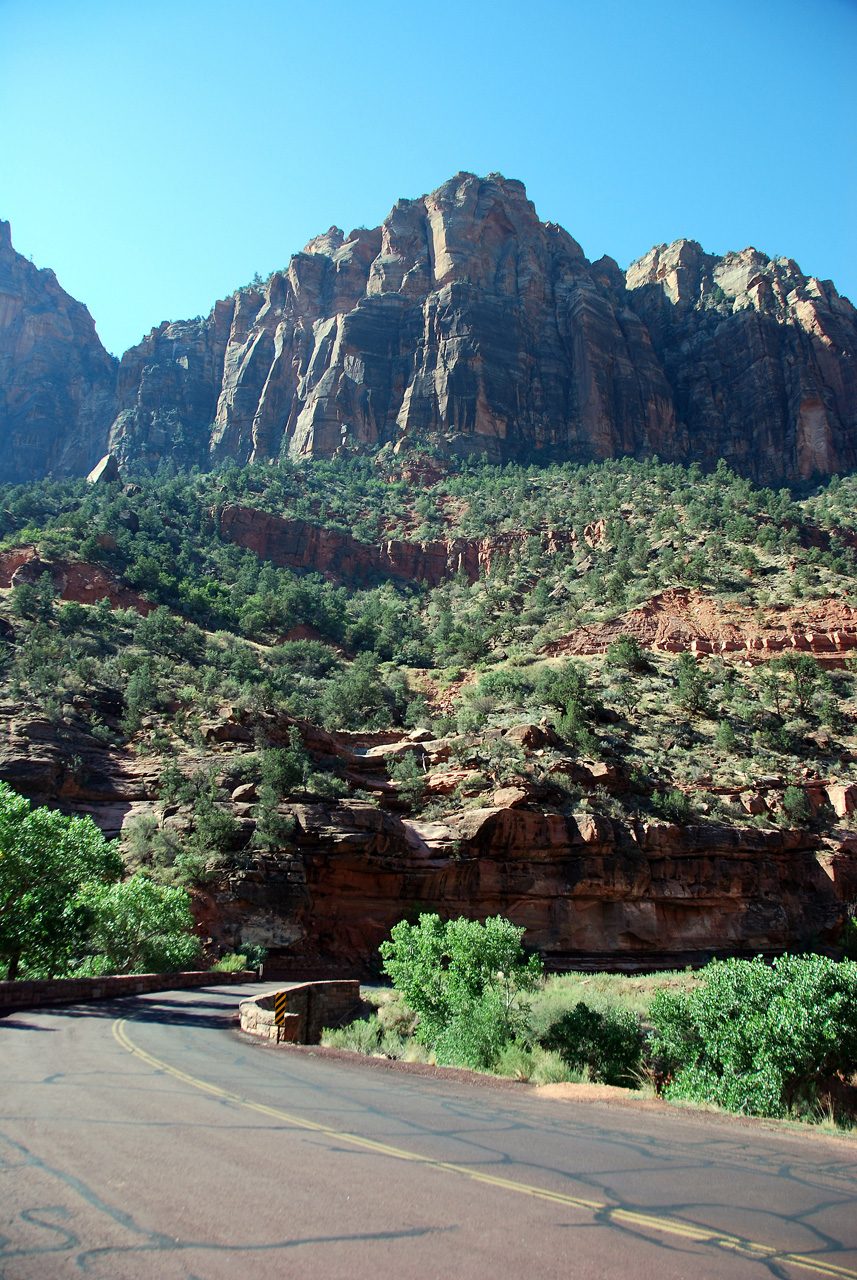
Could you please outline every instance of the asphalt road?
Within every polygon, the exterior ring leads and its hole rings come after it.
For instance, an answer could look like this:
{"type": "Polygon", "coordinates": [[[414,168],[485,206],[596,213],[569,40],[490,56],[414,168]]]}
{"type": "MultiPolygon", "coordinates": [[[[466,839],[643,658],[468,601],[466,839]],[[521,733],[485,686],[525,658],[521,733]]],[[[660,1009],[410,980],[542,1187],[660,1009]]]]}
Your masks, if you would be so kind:
{"type": "Polygon", "coordinates": [[[857,1279],[857,1144],[697,1115],[541,1100],[525,1089],[500,1089],[414,1075],[247,1042],[234,1031],[229,1018],[246,989],[229,986],[0,1018],[0,1277],[4,1280],[267,1280],[276,1276],[345,1280],[592,1277],[629,1280],[828,1276],[857,1279]]]}

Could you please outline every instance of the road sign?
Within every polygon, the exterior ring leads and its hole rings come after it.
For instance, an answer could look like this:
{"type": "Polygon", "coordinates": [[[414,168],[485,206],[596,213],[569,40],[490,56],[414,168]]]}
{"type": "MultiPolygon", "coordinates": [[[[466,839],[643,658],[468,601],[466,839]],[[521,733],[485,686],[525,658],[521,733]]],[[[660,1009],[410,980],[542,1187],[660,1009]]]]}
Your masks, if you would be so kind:
{"type": "Polygon", "coordinates": [[[277,1026],[277,1043],[279,1043],[287,1012],[288,997],[289,993],[285,991],[275,993],[275,1002],[274,1006],[275,1022],[277,1026]]]}

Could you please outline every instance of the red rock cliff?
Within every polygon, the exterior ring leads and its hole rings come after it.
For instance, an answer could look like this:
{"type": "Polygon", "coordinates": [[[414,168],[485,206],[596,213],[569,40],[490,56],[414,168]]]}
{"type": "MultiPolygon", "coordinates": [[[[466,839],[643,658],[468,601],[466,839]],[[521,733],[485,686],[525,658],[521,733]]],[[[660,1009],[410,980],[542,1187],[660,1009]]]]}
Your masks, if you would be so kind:
{"type": "Polygon", "coordinates": [[[0,221],[0,483],[23,483],[51,472],[86,474],[105,450],[106,432],[115,414],[114,388],[116,360],[102,348],[87,308],[67,295],[50,269],[39,269],[13,250],[9,222],[0,221]]]}
{"type": "Polygon", "coordinates": [[[267,280],[216,304],[207,319],[162,324],[123,356],[116,377],[85,310],[62,292],[51,273],[37,272],[0,235],[0,341],[5,399],[0,408],[16,440],[13,473],[82,472],[108,449],[127,464],[155,465],[166,455],[185,465],[275,458],[280,455],[330,457],[343,447],[430,438],[451,453],[533,461],[658,454],[663,460],[714,462],[721,457],[755,479],[777,482],[848,469],[857,463],[857,313],[829,282],[804,276],[794,262],[749,250],[717,258],[687,239],[655,248],[624,272],[608,257],[591,264],[563,227],[540,221],[520,181],[460,173],[427,196],[398,202],[380,227],[343,233],[333,226],[267,280]]]}

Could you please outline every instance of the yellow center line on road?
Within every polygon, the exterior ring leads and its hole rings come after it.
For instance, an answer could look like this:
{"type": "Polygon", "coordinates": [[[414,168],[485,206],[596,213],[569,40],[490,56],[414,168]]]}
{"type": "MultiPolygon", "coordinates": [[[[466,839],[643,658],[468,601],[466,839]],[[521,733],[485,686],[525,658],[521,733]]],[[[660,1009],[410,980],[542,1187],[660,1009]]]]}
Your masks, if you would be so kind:
{"type": "Polygon", "coordinates": [[[119,1019],[113,1025],[113,1035],[121,1047],[155,1069],[213,1097],[277,1120],[294,1128],[321,1134],[342,1143],[383,1156],[419,1164],[497,1188],[597,1214],[602,1222],[646,1229],[743,1254],[757,1260],[789,1265],[840,1280],[857,1280],[857,1272],[838,1266],[823,1259],[799,1254],[784,1253],[771,1246],[667,1216],[627,1210],[606,1202],[586,1199],[494,1175],[475,1168],[439,1160],[313,1121],[252,1100],[191,1075],[151,1055],[132,1042],[126,1030],[127,1019],[119,1019]]]}

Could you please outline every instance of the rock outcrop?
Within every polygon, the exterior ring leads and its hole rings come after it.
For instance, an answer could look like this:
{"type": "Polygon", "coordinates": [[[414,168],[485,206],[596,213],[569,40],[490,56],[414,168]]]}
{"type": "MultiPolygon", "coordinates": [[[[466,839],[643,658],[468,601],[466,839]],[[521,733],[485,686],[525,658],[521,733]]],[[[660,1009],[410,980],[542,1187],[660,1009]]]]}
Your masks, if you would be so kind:
{"type": "Polygon", "coordinates": [[[216,304],[207,318],[161,325],[123,356],[117,372],[98,342],[87,312],[10,249],[7,228],[0,255],[10,286],[1,333],[6,420],[14,432],[16,462],[6,475],[84,473],[108,450],[123,464],[153,466],[167,456],[180,465],[334,455],[343,449],[429,440],[453,455],[482,454],[496,460],[589,460],[629,454],[712,465],[723,456],[738,470],[764,482],[803,479],[857,466],[857,312],[828,282],[804,276],[790,259],[770,259],[753,249],[717,258],[687,239],[651,250],[625,273],[608,257],[591,264],[571,236],[556,224],[540,222],[521,182],[461,173],[427,196],[398,202],[381,226],[344,233],[334,226],[291,258],[288,267],[216,304]]]}
{"type": "Polygon", "coordinates": [[[115,415],[116,360],[103,349],[87,308],[63,291],[51,269],[38,269],[12,248],[9,222],[0,221],[0,483],[25,483],[50,473],[85,475],[104,452],[108,429],[115,415]]]}
{"type": "MultiPolygon", "coordinates": [[[[673,826],[662,822],[617,821],[589,812],[559,813],[526,785],[500,787],[486,807],[453,812],[440,822],[416,821],[363,800],[281,804],[281,815],[293,819],[293,833],[285,847],[270,854],[253,849],[253,790],[242,784],[218,802],[237,819],[234,867],[195,895],[198,926],[212,953],[258,943],[270,949],[272,970],[297,976],[373,970],[378,945],[397,921],[419,909],[481,917],[501,913],[527,929],[525,943],[539,949],[550,966],[647,967],[701,962],[713,953],[752,954],[835,941],[857,889],[857,841],[843,828],[835,839],[774,827],[673,826]]],[[[122,736],[122,702],[112,690],[92,688],[69,709],[61,727],[42,713],[10,705],[0,706],[0,778],[31,799],[91,817],[112,838],[145,818],[179,834],[187,829],[189,814],[158,803],[162,759],[138,754],[122,736]],[[110,733],[94,736],[90,729],[94,714],[110,733]]],[[[332,734],[297,721],[308,748],[319,761],[334,762],[362,788],[391,756],[415,750],[434,763],[448,755],[448,743],[395,734],[332,734]]],[[[211,766],[253,746],[240,717],[227,709],[212,731],[206,761],[211,766]]],[[[811,802],[829,800],[841,817],[855,810],[857,789],[852,783],[809,778],[805,787],[811,802]]],[[[569,762],[572,774],[589,790],[622,788],[622,778],[607,766],[569,762]]],[[[262,726],[269,742],[282,742],[295,721],[273,717],[262,726]]],[[[771,797],[781,779],[757,779],[748,798],[771,797]]],[[[204,764],[198,751],[178,761],[187,773],[204,764]]],[[[523,725],[511,740],[536,739],[539,726],[523,725]]]]}
{"type": "Polygon", "coordinates": [[[687,651],[701,655],[724,654],[756,663],[789,652],[808,653],[826,665],[844,665],[845,658],[857,649],[857,610],[843,601],[834,599],[807,601],[799,605],[771,607],[760,621],[759,613],[735,602],[724,605],[693,589],[672,587],[608,623],[584,626],[546,645],[542,651],[546,656],[602,654],[621,634],[633,635],[644,650],[673,653],[687,651]]]}
{"type": "Polygon", "coordinates": [[[804,276],[792,259],[767,257],[753,248],[719,257],[706,253],[695,241],[683,240],[656,247],[628,268],[626,283],[632,306],[646,324],[672,388],[676,417],[687,428],[687,454],[712,467],[722,456],[735,470],[764,479],[802,479],[853,469],[857,462],[857,313],[849,300],[839,296],[832,282],[804,276]]]}
{"type": "Polygon", "coordinates": [[[155,607],[136,592],[127,587],[103,567],[78,561],[53,560],[49,562],[40,559],[34,547],[27,546],[0,553],[0,588],[16,587],[24,583],[37,584],[46,573],[50,576],[54,589],[61,600],[93,605],[106,598],[113,608],[123,609],[131,608],[146,617],[155,607]]]}
{"type": "Polygon", "coordinates": [[[503,915],[526,927],[525,944],[539,949],[550,967],[682,964],[721,954],[772,952],[836,936],[845,910],[836,881],[854,873],[851,854],[820,855],[813,836],[795,831],[670,826],[662,823],[621,823],[590,814],[541,813],[513,806],[468,810],[438,823],[410,822],[360,801],[335,805],[293,805],[296,850],[287,857],[259,857],[254,868],[211,891],[201,909],[206,928],[227,942],[239,933],[245,942],[269,945],[271,970],[296,974],[356,966],[365,973],[377,964],[377,948],[394,924],[414,910],[436,910],[445,917],[503,915]]]}
{"type": "MultiPolygon", "coordinates": [[[[287,519],[258,509],[229,504],[222,507],[217,514],[218,531],[223,539],[252,550],[259,558],[283,567],[316,570],[332,580],[354,583],[366,582],[378,576],[399,578],[411,582],[426,582],[432,587],[461,572],[471,584],[490,568],[496,558],[518,548],[534,536],[526,532],[503,534],[481,539],[461,538],[422,542],[389,539],[374,543],[362,542],[346,532],[327,528],[299,518],[287,519]]],[[[548,531],[541,538],[542,547],[550,554],[575,539],[572,533],[548,531]]]]}

